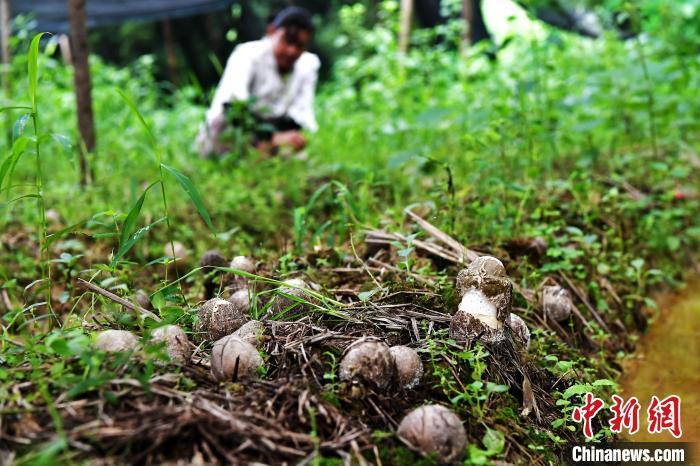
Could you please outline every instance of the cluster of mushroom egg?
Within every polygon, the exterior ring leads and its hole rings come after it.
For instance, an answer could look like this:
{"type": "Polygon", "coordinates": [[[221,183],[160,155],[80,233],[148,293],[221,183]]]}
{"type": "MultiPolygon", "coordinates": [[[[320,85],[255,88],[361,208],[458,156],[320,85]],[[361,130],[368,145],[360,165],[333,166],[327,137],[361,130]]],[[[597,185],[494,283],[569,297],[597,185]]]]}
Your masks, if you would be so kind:
{"type": "Polygon", "coordinates": [[[369,385],[378,390],[385,390],[396,384],[405,389],[413,388],[418,384],[423,374],[423,367],[421,359],[416,350],[402,345],[389,347],[386,343],[375,337],[363,337],[347,347],[339,366],[339,376],[342,381],[351,382],[358,382],[362,384],[369,385]]]}
{"type": "MultiPolygon", "coordinates": [[[[264,363],[256,347],[264,328],[262,322],[250,319],[250,300],[251,292],[248,287],[248,278],[241,274],[235,274],[233,282],[228,288],[231,293],[228,299],[213,298],[205,302],[198,311],[198,320],[194,328],[199,338],[206,341],[214,341],[210,360],[212,376],[219,381],[234,381],[255,378],[264,363]]],[[[252,274],[256,271],[255,262],[244,256],[237,256],[227,265],[232,269],[252,274]]],[[[225,266],[225,258],[211,251],[204,255],[200,264],[203,267],[225,266]]]]}
{"type": "MultiPolygon", "coordinates": [[[[167,354],[171,363],[180,364],[184,364],[189,361],[192,353],[192,348],[185,332],[178,325],[165,325],[155,329],[151,332],[149,344],[163,343],[167,354]]],[[[99,331],[95,339],[95,348],[109,353],[118,352],[136,351],[139,347],[139,338],[133,333],[126,330],[110,330],[99,331]]]]}

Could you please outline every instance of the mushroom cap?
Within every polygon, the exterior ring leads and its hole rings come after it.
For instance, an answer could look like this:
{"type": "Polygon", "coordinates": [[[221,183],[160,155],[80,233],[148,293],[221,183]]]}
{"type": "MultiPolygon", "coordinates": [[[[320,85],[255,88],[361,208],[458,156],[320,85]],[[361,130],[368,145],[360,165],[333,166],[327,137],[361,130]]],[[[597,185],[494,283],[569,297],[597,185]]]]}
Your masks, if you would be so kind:
{"type": "Polygon", "coordinates": [[[165,256],[178,261],[185,261],[189,255],[187,249],[184,244],[178,241],[173,241],[172,246],[168,242],[164,247],[164,254],[165,256]],[[174,249],[174,255],[173,252],[173,247],[174,249]]]}
{"type": "Polygon", "coordinates": [[[558,322],[561,322],[569,318],[570,315],[574,306],[571,296],[568,290],[558,285],[549,285],[543,287],[541,297],[543,310],[546,317],[554,320],[558,322]]]}
{"type": "Polygon", "coordinates": [[[423,365],[420,357],[415,349],[405,346],[399,345],[390,347],[390,352],[394,359],[396,370],[397,379],[401,386],[406,389],[410,389],[418,384],[423,374],[423,365]]]}
{"type": "Polygon", "coordinates": [[[231,334],[249,320],[249,316],[247,310],[240,309],[230,302],[226,300],[218,298],[209,299],[199,310],[198,315],[199,320],[195,328],[198,332],[203,333],[203,338],[209,340],[215,340],[231,334]]]}
{"type": "Polygon", "coordinates": [[[384,389],[388,387],[394,377],[396,370],[395,362],[388,345],[380,340],[372,338],[362,338],[349,346],[346,349],[339,365],[339,376],[341,380],[346,381],[358,380],[363,383],[372,385],[379,389],[384,389]]]}
{"type": "Polygon", "coordinates": [[[229,268],[234,269],[240,270],[245,272],[253,274],[256,270],[256,266],[253,260],[245,256],[235,256],[229,264],[229,268]]]}
{"type": "Polygon", "coordinates": [[[290,285],[285,289],[297,289],[299,288],[308,289],[310,288],[307,282],[300,278],[291,278],[293,279],[288,279],[282,282],[286,285],[290,285]]]}
{"type": "Polygon", "coordinates": [[[55,224],[58,224],[62,222],[62,219],[60,213],[55,209],[47,209],[45,212],[45,218],[47,222],[55,224]]]}
{"type": "Polygon", "coordinates": [[[132,332],[123,330],[104,330],[98,334],[95,340],[95,347],[106,352],[123,352],[136,349],[138,345],[138,339],[132,332]]]}
{"type": "Polygon", "coordinates": [[[248,314],[250,310],[250,299],[249,292],[247,288],[243,288],[236,291],[232,293],[228,300],[232,304],[246,314],[248,314]]]}
{"type": "Polygon", "coordinates": [[[205,267],[226,267],[227,263],[225,258],[219,251],[215,250],[207,250],[202,256],[200,260],[200,266],[204,268],[205,267]]]}
{"type": "Polygon", "coordinates": [[[230,335],[217,340],[212,348],[211,359],[211,372],[215,379],[219,381],[233,381],[235,375],[235,380],[251,378],[256,378],[258,373],[258,367],[263,366],[263,360],[255,347],[249,343],[239,338],[230,335]]]}
{"type": "Polygon", "coordinates": [[[514,336],[519,340],[526,350],[528,350],[530,346],[530,332],[524,320],[519,316],[515,314],[511,313],[509,317],[509,325],[514,336]]]}
{"type": "Polygon", "coordinates": [[[283,313],[288,316],[296,315],[304,311],[306,304],[293,298],[294,297],[307,301],[313,299],[303,290],[311,288],[303,279],[293,278],[284,281],[282,286],[278,290],[279,294],[275,296],[271,307],[271,311],[276,314],[283,313]]]}
{"type": "Polygon", "coordinates": [[[492,256],[480,256],[470,263],[466,270],[471,274],[480,275],[486,275],[500,277],[506,277],[506,271],[502,262],[498,259],[492,256]]]}
{"type": "Polygon", "coordinates": [[[466,432],[460,419],[452,410],[440,405],[426,405],[415,409],[405,416],[398,426],[397,435],[406,444],[419,451],[424,455],[435,454],[441,462],[450,463],[460,460],[466,452],[467,441],[466,432]]]}
{"type": "Polygon", "coordinates": [[[152,332],[151,337],[152,341],[157,343],[164,342],[169,356],[172,362],[179,364],[186,363],[190,359],[192,351],[186,334],[178,325],[166,325],[157,328],[152,332]]]}
{"type": "Polygon", "coordinates": [[[167,243],[164,247],[164,255],[172,261],[167,264],[167,269],[170,273],[174,273],[175,271],[184,269],[189,258],[189,252],[182,242],[174,241],[171,249],[171,244],[167,243]],[[174,247],[174,253],[172,252],[174,247]]]}
{"type": "Polygon", "coordinates": [[[263,323],[257,320],[250,320],[233,333],[232,336],[239,338],[255,346],[259,343],[265,330],[265,327],[263,323]]]}

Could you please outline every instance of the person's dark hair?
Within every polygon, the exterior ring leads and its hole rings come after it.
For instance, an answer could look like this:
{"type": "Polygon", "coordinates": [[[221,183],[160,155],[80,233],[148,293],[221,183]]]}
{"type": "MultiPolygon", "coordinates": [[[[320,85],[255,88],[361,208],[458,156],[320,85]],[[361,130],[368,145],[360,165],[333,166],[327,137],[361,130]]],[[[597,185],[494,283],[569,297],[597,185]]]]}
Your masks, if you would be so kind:
{"type": "Polygon", "coordinates": [[[288,37],[296,37],[299,31],[303,30],[313,34],[314,28],[315,30],[310,12],[304,8],[295,6],[290,6],[280,11],[270,23],[275,29],[284,28],[287,32],[288,37]]]}

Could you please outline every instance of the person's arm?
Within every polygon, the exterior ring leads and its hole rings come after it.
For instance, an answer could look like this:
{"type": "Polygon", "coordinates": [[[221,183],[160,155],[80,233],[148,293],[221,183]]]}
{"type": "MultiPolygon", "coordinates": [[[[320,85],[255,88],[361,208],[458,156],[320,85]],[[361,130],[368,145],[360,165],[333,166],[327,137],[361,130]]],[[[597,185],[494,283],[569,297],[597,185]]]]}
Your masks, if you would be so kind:
{"type": "Polygon", "coordinates": [[[229,57],[224,72],[217,88],[211,105],[206,115],[207,126],[211,126],[216,120],[220,120],[224,112],[224,104],[236,100],[247,100],[250,96],[249,85],[251,80],[253,68],[253,58],[246,48],[238,46],[229,57]]]}
{"type": "Polygon", "coordinates": [[[315,117],[314,106],[314,100],[320,62],[315,55],[311,55],[310,62],[308,68],[304,74],[300,88],[288,110],[288,116],[298,123],[305,129],[314,132],[319,128],[315,117]]]}

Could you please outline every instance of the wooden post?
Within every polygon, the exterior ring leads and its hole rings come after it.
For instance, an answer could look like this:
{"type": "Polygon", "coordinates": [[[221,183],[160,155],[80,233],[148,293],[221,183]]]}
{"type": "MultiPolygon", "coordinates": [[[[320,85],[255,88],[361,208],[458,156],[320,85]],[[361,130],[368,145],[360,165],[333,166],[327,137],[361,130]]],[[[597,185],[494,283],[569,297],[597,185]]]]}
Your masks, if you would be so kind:
{"type": "Polygon", "coordinates": [[[400,7],[399,41],[398,42],[399,51],[404,54],[408,51],[411,29],[411,24],[413,13],[413,8],[414,4],[413,0],[401,0],[400,7]]]}
{"type": "MultiPolygon", "coordinates": [[[[3,98],[2,106],[8,106],[11,94],[10,73],[10,48],[9,44],[11,29],[11,19],[10,0],[0,0],[0,37],[1,61],[2,59],[0,74],[2,78],[3,98]]],[[[11,112],[7,111],[4,116],[5,124],[5,129],[8,145],[11,144],[12,133],[11,112]]]]}
{"type": "Polygon", "coordinates": [[[474,16],[473,5],[473,0],[462,0],[462,8],[461,15],[466,25],[466,29],[464,33],[463,39],[463,43],[465,48],[471,45],[471,32],[473,25],[474,16]]]}
{"type": "Polygon", "coordinates": [[[91,94],[91,85],[88,58],[89,54],[87,37],[85,0],[68,0],[68,7],[70,19],[72,54],[74,69],[74,81],[76,97],[78,126],[82,143],[79,148],[80,160],[80,176],[81,184],[85,185],[92,179],[87,159],[87,153],[95,151],[95,136],[94,121],[91,94]]]}
{"type": "Polygon", "coordinates": [[[165,48],[168,73],[170,80],[173,84],[178,85],[178,72],[176,49],[176,45],[173,33],[171,21],[169,19],[165,19],[162,23],[162,28],[163,40],[165,48]]]}

